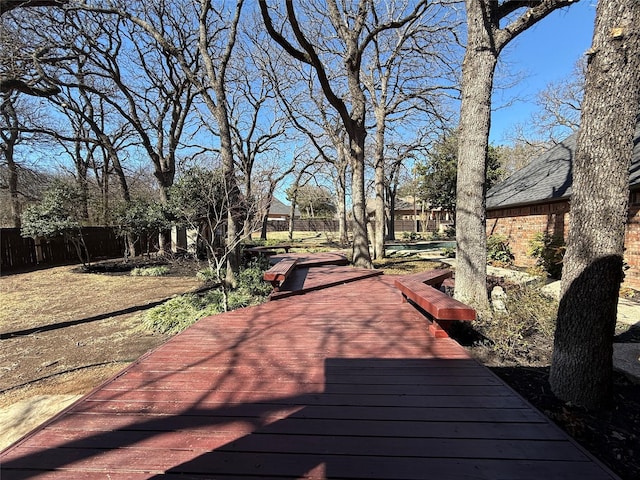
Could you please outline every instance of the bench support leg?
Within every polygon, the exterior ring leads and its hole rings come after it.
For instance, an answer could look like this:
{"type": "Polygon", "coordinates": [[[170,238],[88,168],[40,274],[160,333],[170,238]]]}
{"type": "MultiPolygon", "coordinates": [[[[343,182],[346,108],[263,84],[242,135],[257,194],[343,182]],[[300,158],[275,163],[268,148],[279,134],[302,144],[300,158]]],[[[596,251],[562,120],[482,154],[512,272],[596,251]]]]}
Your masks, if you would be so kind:
{"type": "Polygon", "coordinates": [[[437,322],[433,319],[429,327],[430,333],[436,338],[450,338],[445,328],[448,329],[452,321],[443,321],[437,322]]]}

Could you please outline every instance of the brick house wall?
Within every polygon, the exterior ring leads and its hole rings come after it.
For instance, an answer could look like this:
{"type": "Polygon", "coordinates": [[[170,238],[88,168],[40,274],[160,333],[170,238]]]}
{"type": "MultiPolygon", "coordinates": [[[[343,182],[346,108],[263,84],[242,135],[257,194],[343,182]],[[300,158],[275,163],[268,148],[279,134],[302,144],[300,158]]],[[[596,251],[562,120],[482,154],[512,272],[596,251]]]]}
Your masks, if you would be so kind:
{"type": "MultiPolygon", "coordinates": [[[[562,235],[566,241],[569,224],[569,200],[561,200],[543,204],[494,209],[487,212],[487,235],[498,234],[505,236],[508,240],[515,257],[515,266],[527,267],[535,265],[535,259],[528,255],[529,243],[536,233],[545,232],[554,235],[562,235]]],[[[629,287],[640,290],[640,192],[634,192],[631,197],[628,220],[625,238],[625,260],[629,268],[626,270],[624,284],[629,287]]]]}
{"type": "Polygon", "coordinates": [[[625,239],[625,260],[629,268],[625,271],[625,279],[624,283],[630,287],[636,289],[640,289],[640,201],[640,192],[634,192],[631,196],[625,239]]]}

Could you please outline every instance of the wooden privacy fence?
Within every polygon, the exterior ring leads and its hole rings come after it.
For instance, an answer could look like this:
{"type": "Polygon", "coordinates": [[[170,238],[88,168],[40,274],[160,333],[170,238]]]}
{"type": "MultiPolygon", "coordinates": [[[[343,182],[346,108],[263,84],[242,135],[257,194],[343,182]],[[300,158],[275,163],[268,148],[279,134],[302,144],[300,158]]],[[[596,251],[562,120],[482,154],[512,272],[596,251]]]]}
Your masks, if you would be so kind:
{"type": "MultiPolygon", "coordinates": [[[[20,229],[14,228],[1,228],[0,233],[0,273],[24,270],[44,266],[51,266],[79,262],[75,249],[71,243],[62,237],[47,239],[42,238],[35,240],[31,238],[23,238],[20,234],[20,229]]],[[[124,242],[122,237],[118,236],[116,230],[111,227],[85,227],[82,231],[91,259],[102,258],[113,258],[123,255],[124,249],[124,242]]]]}
{"type": "MultiPolygon", "coordinates": [[[[338,232],[338,223],[337,219],[327,218],[299,219],[297,217],[294,221],[294,231],[327,232],[338,232]]],[[[427,221],[417,220],[417,232],[435,232],[440,230],[441,223],[446,226],[450,224],[446,222],[439,222],[435,220],[425,220],[427,221]]],[[[411,232],[416,231],[416,221],[407,219],[395,219],[394,224],[395,232],[411,232]]],[[[269,232],[278,231],[287,231],[289,227],[289,220],[269,220],[267,224],[269,232]]],[[[348,229],[352,231],[352,222],[347,222],[348,229]]],[[[368,220],[373,227],[375,220],[368,220]]]]}
{"type": "MultiPolygon", "coordinates": [[[[338,232],[338,222],[336,219],[328,218],[314,218],[302,219],[296,218],[294,221],[294,231],[301,231],[322,232],[326,231],[331,232],[338,232]]],[[[289,221],[275,220],[270,220],[268,223],[268,231],[287,231],[289,227],[289,221]]]]}

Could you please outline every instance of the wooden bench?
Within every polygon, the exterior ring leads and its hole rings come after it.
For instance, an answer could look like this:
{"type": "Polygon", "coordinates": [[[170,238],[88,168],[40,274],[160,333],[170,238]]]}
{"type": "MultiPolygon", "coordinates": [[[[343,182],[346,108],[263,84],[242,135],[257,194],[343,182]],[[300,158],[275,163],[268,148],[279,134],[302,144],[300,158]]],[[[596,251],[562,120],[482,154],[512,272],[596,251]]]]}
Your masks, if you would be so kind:
{"type": "Polygon", "coordinates": [[[279,291],[280,287],[294,269],[298,261],[297,259],[283,259],[274,265],[263,274],[263,280],[271,282],[275,292],[279,291]]]}
{"type": "Polygon", "coordinates": [[[244,249],[244,253],[247,258],[258,256],[269,256],[277,254],[276,250],[280,249],[285,251],[287,254],[292,247],[291,245],[274,245],[272,246],[261,246],[249,247],[244,249]]]}
{"type": "Polygon", "coordinates": [[[447,330],[453,321],[471,321],[476,319],[476,313],[474,309],[451,297],[439,289],[442,284],[454,274],[451,270],[432,270],[424,273],[406,276],[395,281],[395,285],[401,292],[405,301],[409,300],[428,314],[433,320],[429,328],[432,334],[437,338],[443,338],[448,337],[447,330]]]}

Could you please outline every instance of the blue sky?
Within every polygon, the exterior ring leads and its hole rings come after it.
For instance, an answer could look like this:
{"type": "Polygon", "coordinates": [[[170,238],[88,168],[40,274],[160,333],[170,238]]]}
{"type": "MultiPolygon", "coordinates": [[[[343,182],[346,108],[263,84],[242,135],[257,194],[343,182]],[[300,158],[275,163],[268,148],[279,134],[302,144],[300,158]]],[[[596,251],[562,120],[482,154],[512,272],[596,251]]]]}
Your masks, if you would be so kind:
{"type": "Polygon", "coordinates": [[[505,136],[512,124],[525,122],[535,107],[534,102],[537,92],[545,88],[549,82],[562,80],[570,75],[578,59],[590,48],[593,32],[596,0],[581,0],[577,4],[553,13],[520,35],[502,52],[503,66],[507,71],[525,77],[517,85],[506,90],[497,90],[494,96],[493,107],[510,104],[503,108],[498,108],[493,112],[490,142],[497,145],[507,143],[505,136]],[[514,97],[523,99],[509,104],[514,97]]]}

